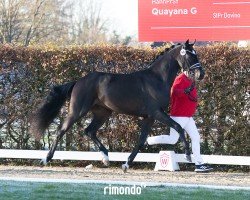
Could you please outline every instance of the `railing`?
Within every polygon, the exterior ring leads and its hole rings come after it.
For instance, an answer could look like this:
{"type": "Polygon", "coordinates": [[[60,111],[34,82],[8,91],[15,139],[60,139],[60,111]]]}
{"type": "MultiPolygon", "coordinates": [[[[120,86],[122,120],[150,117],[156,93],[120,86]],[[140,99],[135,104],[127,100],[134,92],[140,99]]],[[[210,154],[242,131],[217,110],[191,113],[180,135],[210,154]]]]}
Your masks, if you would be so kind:
{"type": "MultiPolygon", "coordinates": [[[[4,149],[0,149],[0,158],[15,159],[45,159],[48,152],[47,150],[22,150],[4,149]]],[[[214,155],[201,155],[205,163],[211,164],[234,165],[245,165],[250,166],[250,156],[236,156],[214,155]]],[[[95,161],[102,160],[102,154],[99,152],[94,152],[72,151],[56,151],[54,155],[53,159],[66,160],[86,160],[95,161]]],[[[158,153],[138,153],[134,161],[137,162],[157,162],[158,158],[159,158],[158,153]]],[[[109,152],[109,161],[126,161],[130,153],[113,152],[109,152]]],[[[188,161],[184,158],[184,154],[175,154],[175,161],[179,163],[187,163],[188,161]]]]}

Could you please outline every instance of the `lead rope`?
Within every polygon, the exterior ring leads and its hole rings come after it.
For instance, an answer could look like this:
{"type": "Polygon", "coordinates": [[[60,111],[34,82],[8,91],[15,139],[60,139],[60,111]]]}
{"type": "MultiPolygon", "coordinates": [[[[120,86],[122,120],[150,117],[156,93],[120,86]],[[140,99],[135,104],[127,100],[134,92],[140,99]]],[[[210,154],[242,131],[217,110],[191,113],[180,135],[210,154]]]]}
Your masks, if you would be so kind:
{"type": "MultiPolygon", "coordinates": [[[[189,99],[190,100],[194,102],[197,102],[199,100],[195,97],[193,97],[190,93],[187,94],[189,99]]],[[[195,85],[195,81],[194,83],[193,81],[190,87],[193,87],[194,89],[195,85]]]]}

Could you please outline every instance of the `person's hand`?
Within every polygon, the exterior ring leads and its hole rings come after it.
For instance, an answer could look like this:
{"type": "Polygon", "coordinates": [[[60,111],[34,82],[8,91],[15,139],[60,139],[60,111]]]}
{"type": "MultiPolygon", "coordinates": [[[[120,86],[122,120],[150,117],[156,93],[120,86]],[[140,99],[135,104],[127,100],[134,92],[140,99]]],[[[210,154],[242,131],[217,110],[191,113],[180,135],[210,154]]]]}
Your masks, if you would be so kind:
{"type": "Polygon", "coordinates": [[[191,87],[187,87],[189,88],[184,89],[184,93],[186,94],[190,94],[191,90],[192,92],[191,87]]]}
{"type": "Polygon", "coordinates": [[[193,83],[192,82],[191,86],[185,89],[184,90],[185,95],[186,94],[190,94],[190,93],[194,88],[195,84],[193,83]]]}

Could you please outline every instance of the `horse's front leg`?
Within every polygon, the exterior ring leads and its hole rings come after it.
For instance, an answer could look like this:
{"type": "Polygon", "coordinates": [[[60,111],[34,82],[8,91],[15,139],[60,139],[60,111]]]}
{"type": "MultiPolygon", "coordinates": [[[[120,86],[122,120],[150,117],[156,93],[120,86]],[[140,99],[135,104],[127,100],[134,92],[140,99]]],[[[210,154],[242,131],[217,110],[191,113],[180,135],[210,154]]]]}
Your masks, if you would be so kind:
{"type": "Polygon", "coordinates": [[[123,172],[126,172],[129,167],[132,163],[137,154],[144,145],[146,141],[148,135],[151,130],[151,128],[154,122],[154,119],[150,118],[145,118],[142,122],[141,131],[140,138],[139,136],[139,141],[137,145],[133,150],[128,159],[126,163],[122,165],[123,172]]]}
{"type": "Polygon", "coordinates": [[[181,141],[183,142],[185,154],[186,154],[186,158],[190,163],[191,161],[191,156],[189,144],[185,138],[184,129],[168,115],[164,112],[162,111],[158,111],[154,114],[154,118],[162,123],[167,125],[173,128],[179,133],[181,141]]]}

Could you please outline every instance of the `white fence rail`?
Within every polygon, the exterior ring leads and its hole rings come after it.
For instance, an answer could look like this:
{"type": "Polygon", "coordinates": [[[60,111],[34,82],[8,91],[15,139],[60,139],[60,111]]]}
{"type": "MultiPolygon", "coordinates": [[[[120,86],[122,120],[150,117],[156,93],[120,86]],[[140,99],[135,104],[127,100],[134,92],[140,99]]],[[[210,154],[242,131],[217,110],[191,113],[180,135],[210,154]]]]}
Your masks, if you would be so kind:
{"type": "MultiPolygon", "coordinates": [[[[15,159],[44,159],[49,151],[43,150],[20,150],[4,149],[0,149],[0,158],[15,159]]],[[[211,164],[234,165],[245,165],[250,166],[250,156],[235,156],[213,155],[201,155],[205,163],[211,164]]],[[[102,160],[102,154],[99,152],[94,152],[72,151],[56,151],[54,155],[53,159],[66,160],[90,160],[95,161],[102,160]]],[[[157,162],[159,153],[138,153],[134,161],[137,162],[157,162]]],[[[113,152],[109,152],[109,161],[126,161],[130,153],[113,152]]],[[[184,154],[175,154],[175,161],[179,163],[187,163],[184,157],[184,154]]]]}

